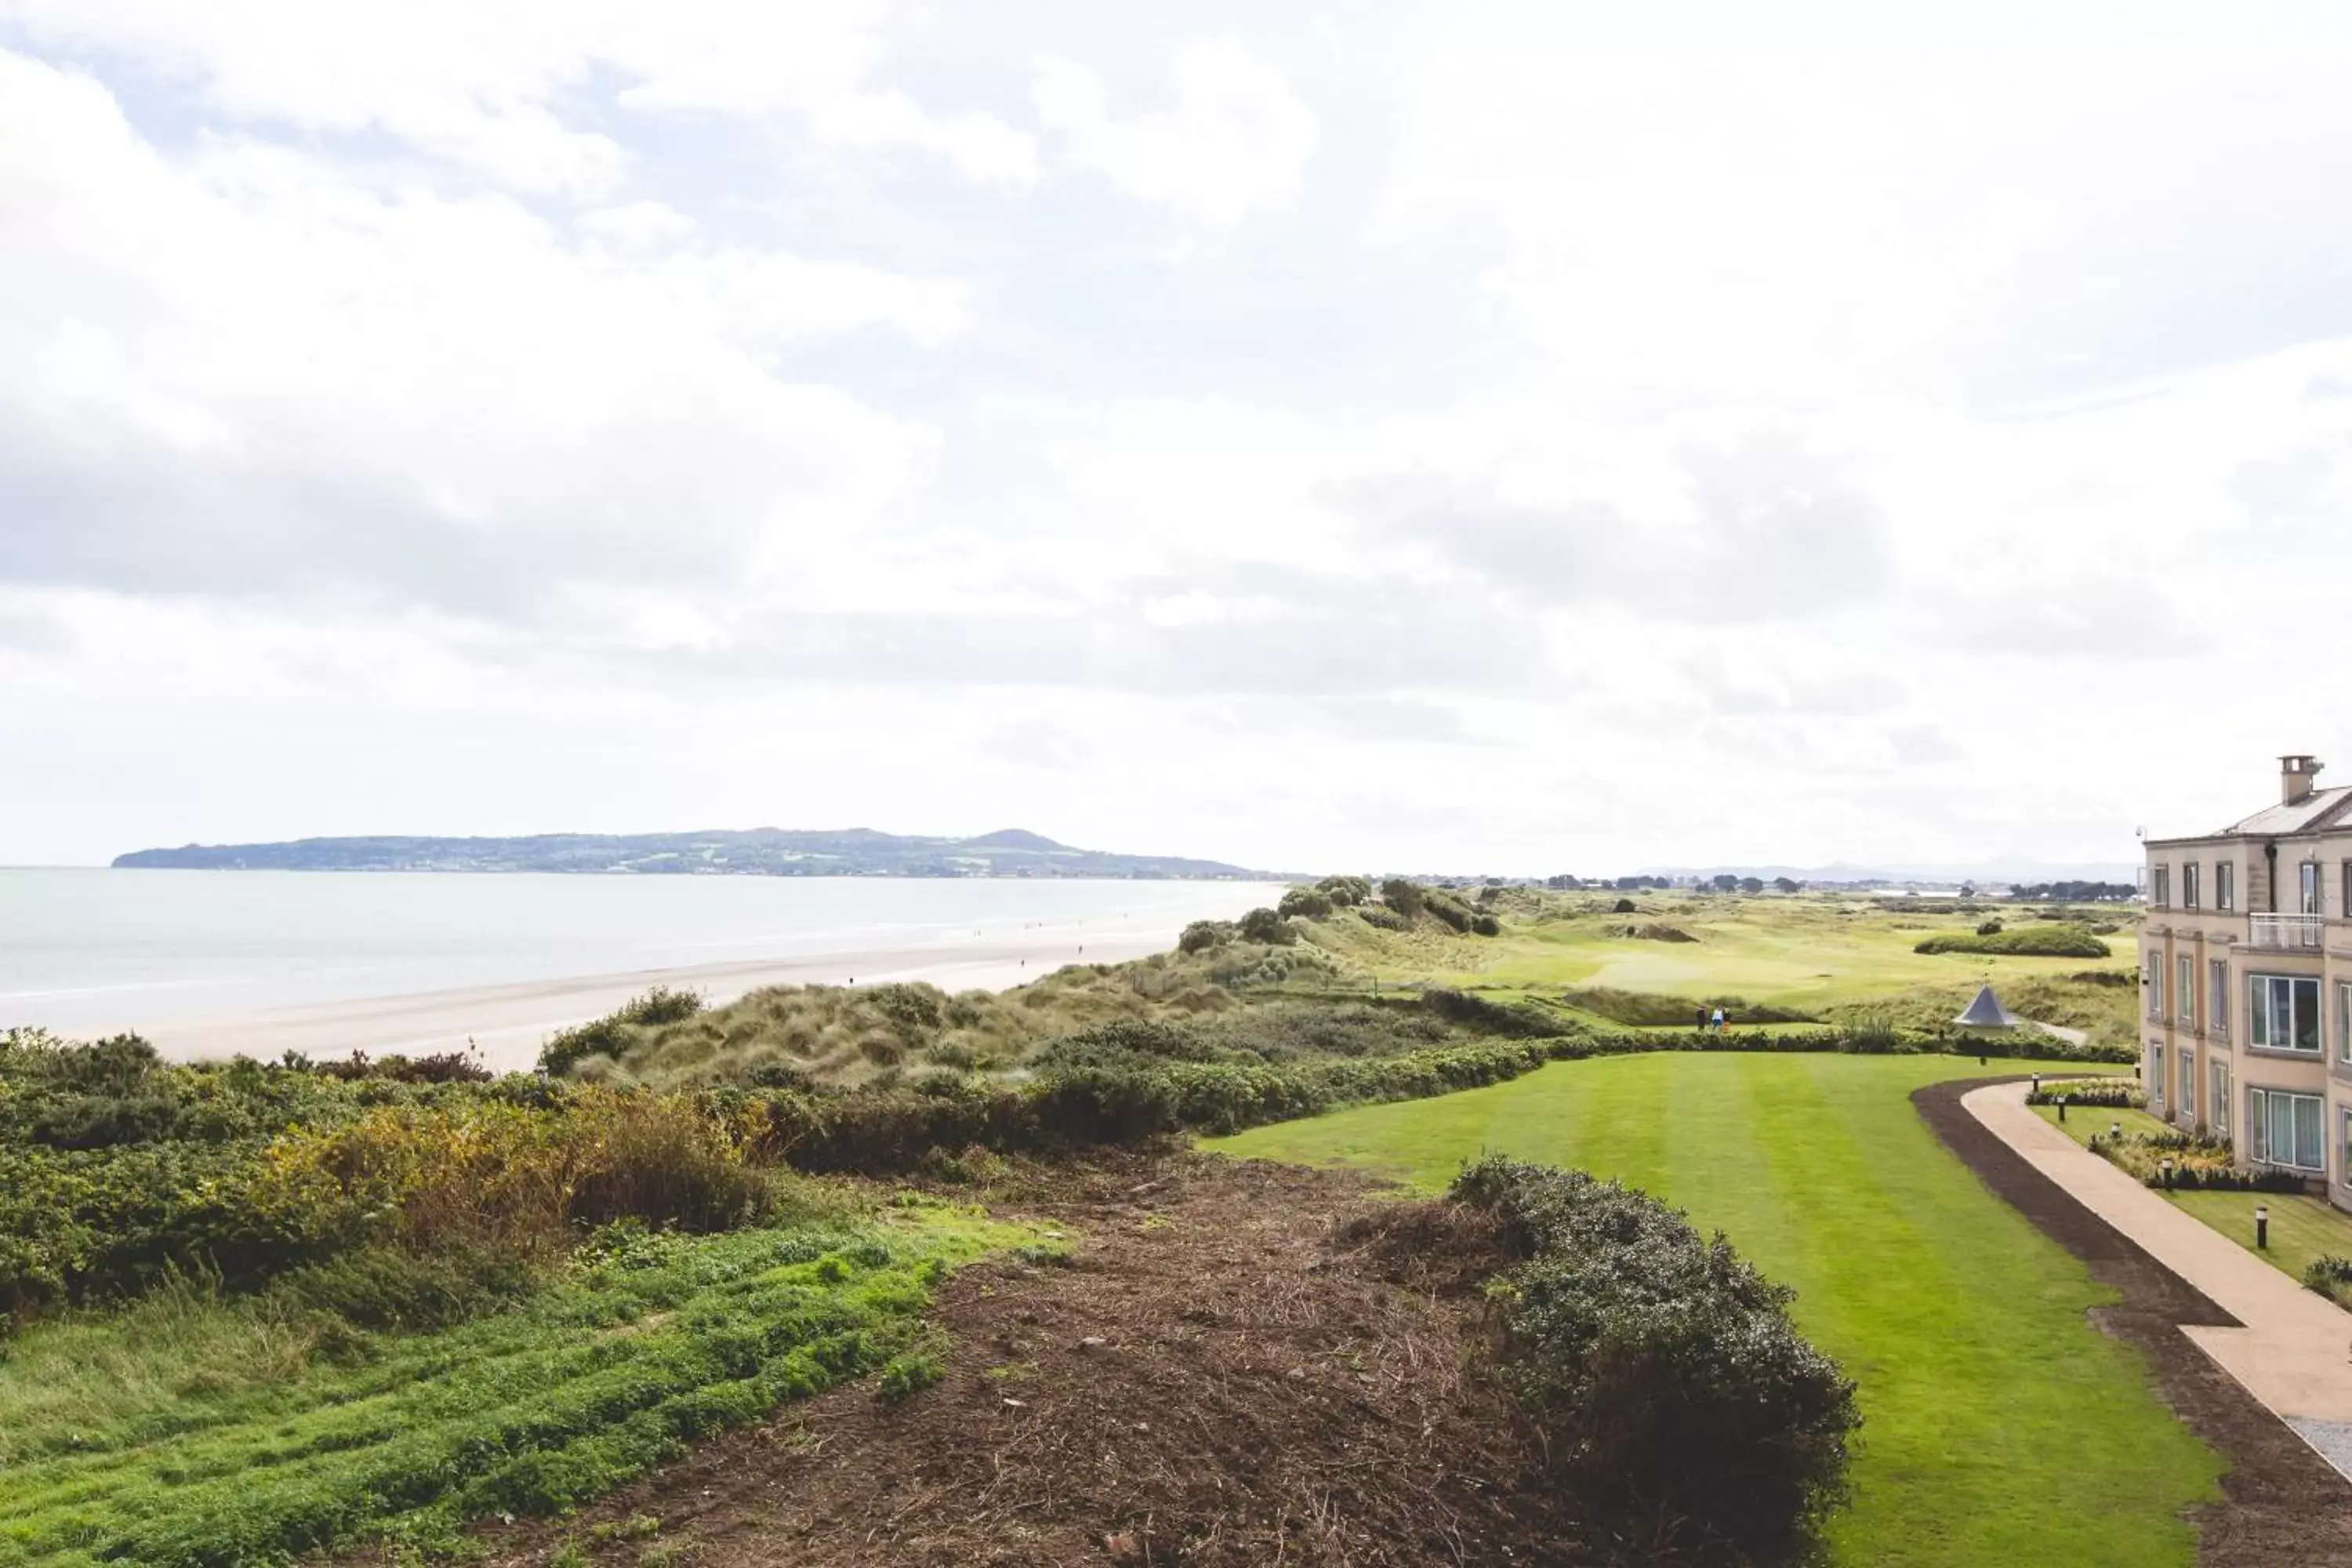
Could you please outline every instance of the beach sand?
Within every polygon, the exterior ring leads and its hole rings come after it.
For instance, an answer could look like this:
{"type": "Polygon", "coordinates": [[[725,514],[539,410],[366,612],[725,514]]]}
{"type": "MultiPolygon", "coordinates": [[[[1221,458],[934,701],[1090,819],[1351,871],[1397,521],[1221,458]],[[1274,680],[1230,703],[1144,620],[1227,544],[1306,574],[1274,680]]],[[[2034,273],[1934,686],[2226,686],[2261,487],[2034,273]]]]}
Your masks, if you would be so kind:
{"type": "Polygon", "coordinates": [[[340,1058],[352,1052],[421,1054],[475,1047],[493,1070],[529,1069],[548,1033],[605,1014],[655,984],[696,989],[713,1004],[772,985],[926,981],[948,991],[1010,988],[1071,963],[1120,962],[1171,949],[1180,928],[1159,929],[1112,919],[1042,925],[1031,932],[907,947],[798,954],[786,959],[659,969],[314,1005],[246,1015],[138,1026],[163,1054],[176,1059],[218,1058],[239,1054],[269,1060],[290,1049],[315,1058],[340,1058]]]}

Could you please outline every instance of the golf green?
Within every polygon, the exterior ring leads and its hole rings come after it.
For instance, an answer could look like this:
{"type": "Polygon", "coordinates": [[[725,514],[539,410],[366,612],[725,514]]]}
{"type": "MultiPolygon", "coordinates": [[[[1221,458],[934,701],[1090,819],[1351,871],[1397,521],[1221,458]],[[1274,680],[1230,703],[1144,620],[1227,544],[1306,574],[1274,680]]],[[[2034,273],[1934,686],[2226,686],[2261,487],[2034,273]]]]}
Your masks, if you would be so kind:
{"type": "Polygon", "coordinates": [[[2222,1462],[2161,1404],[2138,1352],[2099,1333],[2084,1311],[2113,1299],[2079,1263],[1980,1184],[1919,1120],[1907,1097],[1920,1084],[1986,1073],[1972,1058],[1662,1053],[1553,1065],[1506,1085],[1257,1129],[1204,1145],[1234,1155],[1366,1166],[1431,1190],[1444,1186],[1465,1160],[1490,1151],[1617,1176],[1687,1209],[1701,1226],[1721,1229],[1768,1274],[1796,1288],[1799,1323],[1858,1380],[1865,1417],[1852,1501],[1829,1532],[1834,1560],[1848,1564],[2192,1563],[2197,1542],[2184,1510],[2217,1494],[2222,1462]]]}

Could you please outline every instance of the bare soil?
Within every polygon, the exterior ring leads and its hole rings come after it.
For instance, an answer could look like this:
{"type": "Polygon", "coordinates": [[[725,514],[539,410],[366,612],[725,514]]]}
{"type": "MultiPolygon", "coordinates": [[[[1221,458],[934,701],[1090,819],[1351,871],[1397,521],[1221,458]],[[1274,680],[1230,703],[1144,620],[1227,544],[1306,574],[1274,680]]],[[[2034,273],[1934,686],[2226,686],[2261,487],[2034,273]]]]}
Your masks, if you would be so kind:
{"type": "Polygon", "coordinates": [[[1978,1086],[2009,1079],[1995,1078],[1931,1085],[1915,1091],[1912,1101],[1931,1128],[1989,1187],[2089,1267],[2095,1278],[2120,1293],[2121,1301],[2091,1314],[2102,1330],[2141,1349],[2153,1363],[2164,1397],[2195,1433],[2231,1460],[2221,1500],[2197,1511],[2203,1568],[2252,1568],[2282,1561],[2352,1564],[2352,1486],[2179,1331],[2181,1325],[2237,1326],[2236,1320],[2081,1204],[2003,1143],[1961,1106],[1961,1097],[1978,1086]]]}
{"type": "Polygon", "coordinates": [[[1529,1564],[1580,1562],[1575,1517],[1544,1485],[1536,1441],[1504,1396],[1468,1370],[1481,1309],[1476,1282],[1504,1264],[1490,1222],[1454,1205],[1383,1201],[1362,1177],[1169,1152],[1076,1170],[1031,1172],[990,1196],[993,1208],[1056,1224],[1079,1246],[1068,1265],[978,1264],[942,1285],[935,1318],[952,1338],[942,1381],[894,1406],[878,1402],[870,1382],[794,1406],[768,1426],[723,1437],[575,1519],[486,1531],[494,1563],[540,1564],[570,1543],[596,1562],[633,1563],[672,1547],[696,1565],[1243,1564],[1529,1564]]]}

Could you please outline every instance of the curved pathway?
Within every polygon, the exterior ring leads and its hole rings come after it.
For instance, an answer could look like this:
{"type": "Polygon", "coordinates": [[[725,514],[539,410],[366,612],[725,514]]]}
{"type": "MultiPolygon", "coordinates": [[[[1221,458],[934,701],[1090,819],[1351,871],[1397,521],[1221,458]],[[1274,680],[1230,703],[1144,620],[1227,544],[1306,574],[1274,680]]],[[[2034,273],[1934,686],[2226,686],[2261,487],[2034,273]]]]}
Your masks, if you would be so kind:
{"type": "MultiPolygon", "coordinates": [[[[2200,1568],[2270,1568],[2278,1562],[2352,1563],[2352,1485],[2316,1448],[2210,1355],[2204,1337],[2209,1331],[2243,1331],[2245,1324],[2079,1198],[2072,1185],[2085,1167],[2058,1158],[2063,1153],[2105,1165],[2070,1143],[2061,1152],[2035,1134],[2062,1137],[2022,1106],[2023,1084],[1997,1085],[2000,1092],[1967,1103],[1987,1083],[1953,1080],[1921,1087],[1910,1098],[1927,1126],[1990,1189],[2035,1227],[2084,1262],[2095,1280],[2116,1293],[2114,1303],[2090,1310],[2095,1327],[2141,1350],[2167,1402],[2197,1436],[2228,1458],[2221,1497],[2190,1512],[2200,1533],[2200,1568]]],[[[2130,1195],[2172,1213],[2169,1205],[2134,1185],[2130,1195]]],[[[2249,1258],[2252,1268],[2277,1272],[2249,1258]]]]}
{"type": "MultiPolygon", "coordinates": [[[[1965,1109],[2022,1158],[2235,1321],[2235,1326],[2184,1324],[2181,1331],[2265,1407],[2275,1413],[2341,1471],[2352,1478],[2352,1317],[2218,1231],[2145,1188],[2139,1181],[2079,1145],[2025,1105],[2026,1085],[2011,1083],[1978,1088],[1962,1098],[1965,1109]]],[[[2248,1194],[2249,1208],[2261,1197],[2248,1194]]]]}

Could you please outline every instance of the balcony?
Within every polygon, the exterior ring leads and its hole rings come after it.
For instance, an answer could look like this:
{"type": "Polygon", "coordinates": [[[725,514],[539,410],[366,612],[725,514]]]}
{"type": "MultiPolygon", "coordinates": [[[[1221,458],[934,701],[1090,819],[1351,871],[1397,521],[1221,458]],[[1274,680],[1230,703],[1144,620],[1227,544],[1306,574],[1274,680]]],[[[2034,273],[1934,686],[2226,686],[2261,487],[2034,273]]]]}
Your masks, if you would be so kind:
{"type": "Polygon", "coordinates": [[[2251,942],[2256,949],[2318,952],[2323,950],[2326,921],[2323,917],[2315,915],[2256,913],[2249,916],[2251,942]]]}

